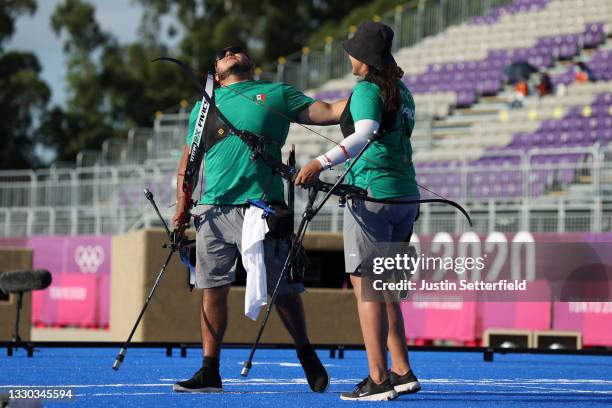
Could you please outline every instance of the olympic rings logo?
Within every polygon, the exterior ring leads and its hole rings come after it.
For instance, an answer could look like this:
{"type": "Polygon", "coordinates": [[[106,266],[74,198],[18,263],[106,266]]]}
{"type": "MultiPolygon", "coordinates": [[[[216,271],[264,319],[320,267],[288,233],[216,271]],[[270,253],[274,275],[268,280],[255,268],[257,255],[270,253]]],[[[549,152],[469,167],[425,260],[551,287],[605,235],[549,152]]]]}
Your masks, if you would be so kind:
{"type": "Polygon", "coordinates": [[[94,246],[77,246],[74,255],[74,259],[79,268],[82,273],[96,273],[104,261],[105,257],[104,249],[99,245],[94,246]]]}

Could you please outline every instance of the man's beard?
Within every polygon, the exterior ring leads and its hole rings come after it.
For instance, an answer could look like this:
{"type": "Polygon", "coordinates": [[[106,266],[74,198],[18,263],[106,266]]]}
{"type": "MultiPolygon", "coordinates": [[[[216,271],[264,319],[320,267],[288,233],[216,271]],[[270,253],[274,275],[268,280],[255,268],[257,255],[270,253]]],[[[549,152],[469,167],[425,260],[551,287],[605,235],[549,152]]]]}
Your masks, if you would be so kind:
{"type": "Polygon", "coordinates": [[[238,77],[242,79],[246,78],[250,78],[252,75],[252,62],[244,62],[236,61],[236,63],[229,67],[226,71],[222,73],[218,73],[219,80],[222,81],[229,77],[233,75],[238,77]]]}

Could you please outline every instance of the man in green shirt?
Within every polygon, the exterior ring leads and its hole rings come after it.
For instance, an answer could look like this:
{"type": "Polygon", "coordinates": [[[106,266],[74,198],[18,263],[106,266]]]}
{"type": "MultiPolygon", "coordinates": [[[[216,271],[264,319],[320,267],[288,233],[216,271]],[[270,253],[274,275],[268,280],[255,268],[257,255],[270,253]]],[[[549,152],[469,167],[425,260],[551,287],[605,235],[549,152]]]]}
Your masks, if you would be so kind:
{"type": "MultiPolygon", "coordinates": [[[[244,141],[236,135],[229,133],[224,137],[218,138],[205,154],[205,192],[196,210],[198,217],[196,239],[197,276],[196,287],[203,289],[200,321],[204,359],[202,368],[190,379],[176,383],[173,390],[180,392],[221,392],[222,386],[219,370],[219,359],[224,332],[227,324],[227,298],[231,284],[235,279],[236,264],[241,248],[242,227],[248,200],[264,198],[266,202],[282,202],[284,198],[283,180],[261,160],[250,160],[251,151],[244,141]]],[[[266,152],[277,159],[281,158],[281,148],[285,142],[291,121],[300,123],[324,125],[338,123],[345,101],[329,104],[311,99],[289,85],[253,80],[253,61],[241,46],[232,46],[219,51],[215,64],[215,79],[219,85],[214,92],[216,106],[237,129],[249,131],[267,137],[266,152]]],[[[324,392],[329,383],[329,378],[307,336],[303,306],[299,295],[304,289],[302,283],[291,283],[285,276],[279,288],[276,304],[280,318],[295,342],[298,357],[304,369],[309,385],[313,391],[324,392]]],[[[278,240],[267,235],[264,241],[264,253],[268,293],[273,291],[288,252],[287,240],[278,240]]],[[[200,106],[198,102],[191,112],[189,130],[178,170],[177,185],[182,186],[192,136],[200,106]]],[[[184,207],[185,196],[179,186],[177,190],[177,213],[174,220],[176,224],[184,207]]]]}

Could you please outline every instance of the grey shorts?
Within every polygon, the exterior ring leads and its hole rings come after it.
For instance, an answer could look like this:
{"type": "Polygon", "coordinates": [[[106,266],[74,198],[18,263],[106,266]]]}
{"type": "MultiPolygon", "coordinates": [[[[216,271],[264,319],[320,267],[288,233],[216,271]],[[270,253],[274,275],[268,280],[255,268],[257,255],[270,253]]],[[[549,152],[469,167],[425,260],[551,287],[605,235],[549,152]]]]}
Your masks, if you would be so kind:
{"type": "MultiPolygon", "coordinates": [[[[418,214],[419,204],[387,204],[371,202],[360,200],[350,200],[344,211],[343,225],[345,265],[346,273],[355,273],[364,261],[379,254],[385,242],[405,242],[409,240],[413,229],[414,222],[418,214]]],[[[408,196],[399,198],[396,200],[406,200],[416,199],[420,197],[408,196]]]]}
{"type": "MultiPolygon", "coordinates": [[[[196,288],[210,288],[230,284],[235,281],[236,266],[241,252],[242,230],[244,215],[246,208],[241,206],[221,205],[199,205],[193,212],[197,215],[196,242],[196,288]]],[[[285,240],[278,240],[267,237],[264,241],[264,256],[266,268],[268,293],[271,296],[281,272],[289,250],[289,243],[285,240]]],[[[285,276],[279,288],[279,295],[304,292],[304,286],[300,283],[291,283],[288,276],[285,276]]]]}

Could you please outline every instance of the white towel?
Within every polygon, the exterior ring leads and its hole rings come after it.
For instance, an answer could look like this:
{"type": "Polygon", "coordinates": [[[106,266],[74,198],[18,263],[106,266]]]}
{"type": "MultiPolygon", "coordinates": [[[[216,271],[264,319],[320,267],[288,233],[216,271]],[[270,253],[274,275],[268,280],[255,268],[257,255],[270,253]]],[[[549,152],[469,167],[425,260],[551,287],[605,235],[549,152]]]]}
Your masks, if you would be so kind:
{"type": "Polygon", "coordinates": [[[262,218],[263,210],[254,206],[250,206],[245,213],[242,229],[242,262],[247,274],[245,300],[245,315],[253,320],[256,320],[261,308],[267,304],[267,288],[266,269],[264,259],[264,239],[266,234],[269,230],[266,220],[262,218]]]}

